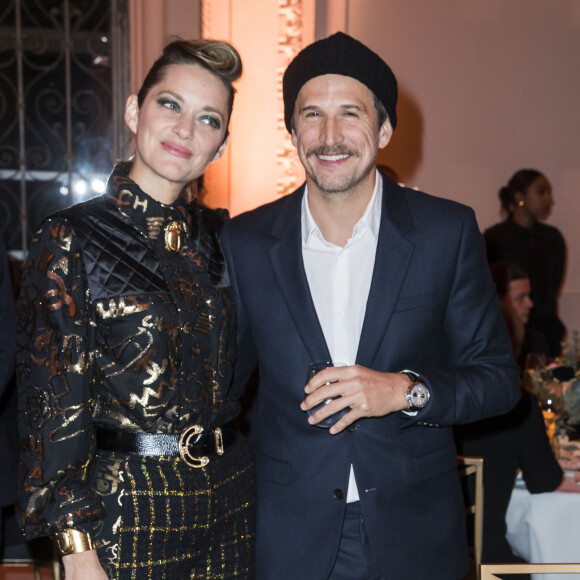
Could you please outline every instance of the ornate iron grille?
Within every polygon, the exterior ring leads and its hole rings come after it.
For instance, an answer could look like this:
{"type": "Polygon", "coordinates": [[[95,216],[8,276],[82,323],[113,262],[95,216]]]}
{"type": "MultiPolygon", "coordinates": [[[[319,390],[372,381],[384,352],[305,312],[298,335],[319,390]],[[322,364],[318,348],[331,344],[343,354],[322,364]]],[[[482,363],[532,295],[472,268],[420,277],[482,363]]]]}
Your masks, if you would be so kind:
{"type": "Polygon", "coordinates": [[[126,0],[4,0],[0,9],[0,230],[9,249],[26,252],[30,238],[42,220],[54,211],[99,193],[116,158],[127,155],[123,145],[129,142],[120,113],[128,90],[128,9],[126,0]]]}

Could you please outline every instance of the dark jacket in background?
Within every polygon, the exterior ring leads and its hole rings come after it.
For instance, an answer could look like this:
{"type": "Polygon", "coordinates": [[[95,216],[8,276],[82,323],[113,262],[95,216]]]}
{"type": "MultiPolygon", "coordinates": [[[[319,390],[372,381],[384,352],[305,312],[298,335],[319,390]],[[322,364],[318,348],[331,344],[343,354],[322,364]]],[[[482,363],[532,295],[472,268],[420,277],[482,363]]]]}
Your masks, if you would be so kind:
{"type": "Polygon", "coordinates": [[[509,261],[517,264],[529,274],[531,288],[531,298],[534,303],[534,307],[531,312],[529,326],[541,332],[545,335],[549,345],[551,356],[560,355],[561,343],[565,328],[557,313],[557,301],[564,273],[566,258],[566,249],[563,237],[557,228],[537,221],[531,228],[525,228],[508,219],[491,227],[485,231],[484,236],[486,243],[488,262],[509,261]]]}
{"type": "Polygon", "coordinates": [[[0,237],[0,460],[1,464],[0,473],[0,506],[10,505],[16,500],[17,449],[16,406],[16,387],[13,376],[15,357],[15,336],[16,318],[14,298],[8,263],[8,256],[2,239],[0,237]]]}

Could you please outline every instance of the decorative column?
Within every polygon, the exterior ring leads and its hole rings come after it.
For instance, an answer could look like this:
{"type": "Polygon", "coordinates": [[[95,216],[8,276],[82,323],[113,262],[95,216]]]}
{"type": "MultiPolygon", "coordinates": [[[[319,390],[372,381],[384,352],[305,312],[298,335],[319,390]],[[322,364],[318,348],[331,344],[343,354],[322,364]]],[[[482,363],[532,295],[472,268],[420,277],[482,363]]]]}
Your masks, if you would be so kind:
{"type": "Polygon", "coordinates": [[[129,6],[130,20],[130,87],[131,93],[136,93],[139,89],[149,68],[160,54],[165,42],[165,0],[130,0],[129,6]]]}
{"type": "Polygon", "coordinates": [[[233,114],[230,124],[230,141],[226,152],[220,161],[210,165],[204,177],[207,193],[203,202],[212,207],[226,207],[234,215],[275,199],[290,192],[301,184],[304,178],[304,173],[285,127],[283,119],[282,77],[287,64],[300,49],[314,40],[315,0],[202,0],[202,37],[226,40],[232,43],[242,55],[244,70],[242,78],[238,81],[233,114]]]}

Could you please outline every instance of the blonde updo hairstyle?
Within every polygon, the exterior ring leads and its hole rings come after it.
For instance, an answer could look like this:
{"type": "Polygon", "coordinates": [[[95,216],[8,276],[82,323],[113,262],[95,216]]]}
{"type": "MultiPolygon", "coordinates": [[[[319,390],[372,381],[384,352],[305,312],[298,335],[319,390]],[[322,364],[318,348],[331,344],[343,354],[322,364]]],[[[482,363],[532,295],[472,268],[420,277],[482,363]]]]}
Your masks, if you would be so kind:
{"type": "Polygon", "coordinates": [[[198,65],[211,72],[222,81],[228,92],[228,125],[232,110],[235,91],[233,84],[242,74],[242,63],[240,55],[232,45],[222,41],[203,39],[196,39],[188,40],[178,39],[165,46],[162,54],[151,67],[137,95],[138,105],[141,107],[150,89],[162,80],[168,67],[179,64],[198,65]]]}

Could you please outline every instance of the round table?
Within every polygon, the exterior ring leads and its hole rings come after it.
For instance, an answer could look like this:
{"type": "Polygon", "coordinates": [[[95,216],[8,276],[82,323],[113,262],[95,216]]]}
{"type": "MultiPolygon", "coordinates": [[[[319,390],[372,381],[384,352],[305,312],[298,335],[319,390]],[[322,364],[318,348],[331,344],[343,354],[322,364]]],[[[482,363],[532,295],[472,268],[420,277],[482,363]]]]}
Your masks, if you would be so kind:
{"type": "MultiPolygon", "coordinates": [[[[521,479],[516,480],[506,517],[507,529],[507,538],[515,553],[529,562],[538,563],[580,563],[580,484],[576,483],[572,474],[568,474],[563,487],[572,491],[558,491],[536,494],[530,494],[521,479]]],[[[579,574],[534,574],[534,580],[579,580],[579,574]]]]}

